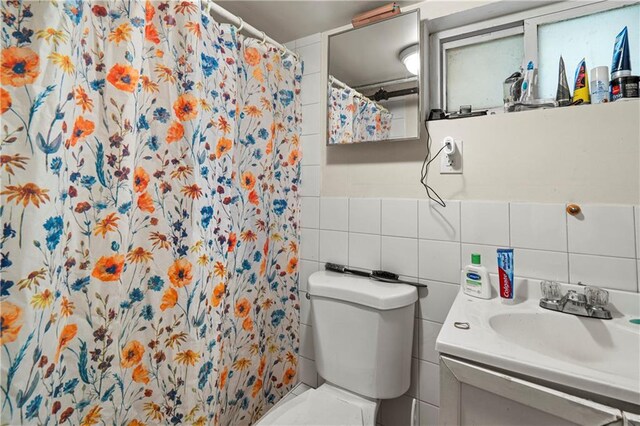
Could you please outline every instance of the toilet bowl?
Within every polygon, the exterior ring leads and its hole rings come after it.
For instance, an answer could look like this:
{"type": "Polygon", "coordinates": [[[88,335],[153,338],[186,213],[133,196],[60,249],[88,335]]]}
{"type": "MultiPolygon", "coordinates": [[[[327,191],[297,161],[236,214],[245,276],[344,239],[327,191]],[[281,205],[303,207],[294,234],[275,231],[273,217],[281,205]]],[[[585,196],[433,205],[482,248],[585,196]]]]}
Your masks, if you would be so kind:
{"type": "Polygon", "coordinates": [[[319,375],[327,381],[317,389],[311,389],[276,407],[258,422],[259,425],[315,425],[374,426],[379,400],[399,397],[408,390],[410,383],[411,359],[414,317],[414,305],[417,299],[417,290],[413,286],[374,281],[367,278],[324,271],[311,274],[308,284],[311,301],[311,317],[316,366],[319,375]]]}

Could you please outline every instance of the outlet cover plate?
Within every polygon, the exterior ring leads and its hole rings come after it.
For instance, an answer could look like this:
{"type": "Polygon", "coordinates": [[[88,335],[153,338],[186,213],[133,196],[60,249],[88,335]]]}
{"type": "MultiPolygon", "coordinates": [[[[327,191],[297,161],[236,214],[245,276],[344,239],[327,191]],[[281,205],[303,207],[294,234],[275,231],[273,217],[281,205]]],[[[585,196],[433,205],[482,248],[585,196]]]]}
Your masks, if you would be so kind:
{"type": "MultiPolygon", "coordinates": [[[[463,144],[462,140],[453,139],[453,144],[454,143],[456,148],[454,153],[451,158],[442,152],[441,153],[440,166],[440,174],[463,174],[463,144]]],[[[441,146],[444,146],[446,140],[443,140],[441,146]]]]}

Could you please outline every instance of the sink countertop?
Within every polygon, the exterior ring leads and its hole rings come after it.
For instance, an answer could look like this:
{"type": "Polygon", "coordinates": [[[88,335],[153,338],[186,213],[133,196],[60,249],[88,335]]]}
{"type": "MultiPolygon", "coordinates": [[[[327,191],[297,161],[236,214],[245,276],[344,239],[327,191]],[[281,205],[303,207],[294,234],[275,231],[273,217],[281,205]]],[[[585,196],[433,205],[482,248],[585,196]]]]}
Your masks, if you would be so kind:
{"type": "MultiPolygon", "coordinates": [[[[577,316],[544,309],[538,306],[540,295],[539,280],[516,279],[516,302],[511,305],[503,304],[494,289],[492,299],[486,300],[471,297],[459,291],[437,339],[436,349],[443,354],[447,354],[593,393],[634,404],[640,405],[640,325],[629,323],[630,318],[639,318],[640,294],[610,291],[610,307],[614,316],[613,320],[602,320],[577,316]],[[469,322],[469,330],[454,328],[454,322],[469,322]]],[[[564,285],[564,291],[578,286],[564,285]]]]}

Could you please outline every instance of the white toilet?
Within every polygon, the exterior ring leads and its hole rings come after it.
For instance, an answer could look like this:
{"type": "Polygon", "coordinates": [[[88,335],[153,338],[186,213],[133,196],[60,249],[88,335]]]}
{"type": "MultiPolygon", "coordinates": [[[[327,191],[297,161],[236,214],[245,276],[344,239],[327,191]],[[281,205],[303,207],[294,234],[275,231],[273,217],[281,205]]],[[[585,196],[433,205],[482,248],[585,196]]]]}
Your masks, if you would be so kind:
{"type": "Polygon", "coordinates": [[[374,426],[379,400],[399,397],[407,391],[410,385],[410,379],[414,316],[414,304],[417,299],[417,289],[409,285],[378,282],[366,278],[323,271],[311,275],[308,282],[311,301],[312,325],[317,371],[327,381],[317,389],[311,389],[271,410],[258,424],[263,426],[272,425],[343,425],[374,426]]]}

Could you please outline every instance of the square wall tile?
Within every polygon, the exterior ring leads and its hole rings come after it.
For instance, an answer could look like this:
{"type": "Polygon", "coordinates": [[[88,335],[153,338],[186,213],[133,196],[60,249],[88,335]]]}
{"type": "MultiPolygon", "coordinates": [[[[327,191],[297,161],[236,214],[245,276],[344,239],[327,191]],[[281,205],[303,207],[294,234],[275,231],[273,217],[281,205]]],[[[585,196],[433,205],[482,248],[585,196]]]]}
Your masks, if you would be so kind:
{"type": "Polygon", "coordinates": [[[299,291],[308,291],[308,280],[310,275],[320,270],[320,266],[318,262],[305,260],[301,260],[299,263],[299,291]]]}
{"type": "Polygon", "coordinates": [[[320,102],[315,104],[303,105],[301,109],[302,113],[302,135],[318,134],[322,132],[321,109],[320,102]]]}
{"type": "Polygon", "coordinates": [[[382,250],[381,265],[383,270],[389,271],[401,275],[412,277],[418,277],[418,239],[413,239],[392,237],[382,236],[382,250]]]}
{"type": "MultiPolygon", "coordinates": [[[[481,255],[481,264],[486,268],[489,273],[498,273],[497,262],[497,252],[498,246],[491,246],[472,244],[462,244],[462,249],[461,268],[471,263],[471,255],[476,253],[481,255]]],[[[518,274],[517,258],[513,261],[515,261],[516,274],[518,274]]]]}
{"type": "Polygon", "coordinates": [[[419,278],[428,279],[453,283],[458,283],[460,279],[461,262],[460,255],[460,243],[456,242],[452,242],[431,240],[419,240],[419,278]]]}
{"type": "Polygon", "coordinates": [[[366,269],[371,270],[376,270],[380,269],[381,247],[381,235],[349,233],[349,260],[348,265],[351,267],[366,269]]]}
{"type": "Polygon", "coordinates": [[[313,229],[302,228],[301,231],[300,254],[301,258],[305,260],[315,261],[319,261],[319,230],[313,229]]]}
{"type": "Polygon", "coordinates": [[[304,62],[304,77],[308,76],[309,74],[318,73],[321,71],[322,49],[321,43],[315,43],[304,46],[300,46],[300,40],[298,40],[297,47],[297,52],[300,57],[304,62]]]}
{"type": "Polygon", "coordinates": [[[299,357],[298,374],[298,380],[303,383],[312,387],[315,388],[317,387],[317,372],[316,368],[315,361],[302,357],[299,357]]]}
{"type": "Polygon", "coordinates": [[[436,203],[430,200],[419,200],[419,238],[424,239],[428,239],[450,241],[460,241],[460,201],[446,201],[446,207],[443,207],[436,203]]]}
{"type": "Polygon", "coordinates": [[[435,348],[437,338],[442,326],[442,324],[420,319],[416,319],[416,323],[418,324],[419,338],[419,344],[417,352],[417,357],[422,360],[428,361],[434,363],[439,363],[439,354],[435,348]]]}
{"type": "Polygon", "coordinates": [[[420,373],[419,400],[432,404],[432,405],[439,406],[440,398],[440,390],[439,365],[430,362],[420,361],[419,364],[420,373]]]}
{"type": "Polygon", "coordinates": [[[325,230],[348,231],[349,213],[349,198],[320,197],[320,228],[325,230]]]}
{"type": "Polygon", "coordinates": [[[382,199],[382,235],[405,237],[412,238],[417,238],[418,232],[418,222],[417,217],[418,211],[417,200],[389,199],[382,199]]]}
{"type": "Polygon", "coordinates": [[[633,207],[627,206],[583,205],[581,214],[577,216],[567,216],[569,252],[574,253],[623,257],[635,257],[636,253],[634,233],[635,229],[633,207]]]}
{"type": "Polygon", "coordinates": [[[381,401],[378,416],[378,421],[381,426],[411,425],[411,416],[413,399],[404,395],[394,399],[385,399],[381,401]]]}
{"type": "Polygon", "coordinates": [[[306,135],[301,137],[302,153],[302,158],[301,163],[303,166],[310,165],[320,165],[322,139],[320,134],[314,134],[312,135],[306,135]]]}
{"type": "Polygon", "coordinates": [[[570,280],[571,284],[581,282],[582,284],[634,292],[638,290],[637,263],[636,259],[621,258],[597,256],[575,254],[569,253],[570,280]]]}
{"type": "Polygon", "coordinates": [[[419,295],[419,308],[416,313],[419,318],[439,323],[444,323],[447,315],[460,289],[460,285],[442,283],[424,280],[420,280],[420,282],[428,285],[428,289],[420,288],[418,293],[419,295]]]}
{"type": "Polygon", "coordinates": [[[320,262],[324,263],[329,262],[344,265],[348,264],[348,232],[321,230],[319,238],[320,241],[319,246],[319,256],[320,262]]]}
{"type": "Polygon", "coordinates": [[[568,253],[537,250],[514,249],[514,270],[516,276],[531,278],[542,280],[551,280],[563,282],[568,282],[569,268],[568,253]]]}
{"type": "Polygon", "coordinates": [[[312,333],[312,327],[305,324],[300,324],[300,355],[308,359],[314,360],[315,359],[313,338],[312,333]]]}
{"type": "Polygon", "coordinates": [[[320,197],[320,166],[301,166],[301,175],[300,196],[309,196],[320,197]]]}
{"type": "Polygon", "coordinates": [[[461,242],[501,246],[509,247],[509,205],[505,202],[487,202],[463,201],[461,204],[461,242]]]}
{"type": "Polygon", "coordinates": [[[319,228],[319,217],[320,207],[319,209],[320,197],[301,197],[301,213],[300,217],[301,221],[301,226],[305,228],[319,228]]]}
{"type": "Polygon", "coordinates": [[[422,402],[419,402],[419,412],[420,426],[440,426],[439,417],[439,408],[430,404],[422,402]]]}
{"type": "Polygon", "coordinates": [[[317,103],[321,101],[322,90],[321,89],[321,73],[315,73],[313,74],[308,74],[303,77],[301,87],[301,101],[302,105],[317,103]]]}
{"type": "Polygon", "coordinates": [[[377,235],[381,233],[381,200],[372,198],[350,198],[349,203],[349,232],[376,234],[377,235]]]}
{"type": "Polygon", "coordinates": [[[543,204],[521,203],[510,203],[510,220],[511,246],[521,248],[557,251],[567,251],[567,230],[565,204],[543,204]]]}

